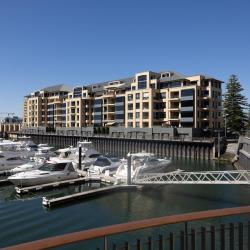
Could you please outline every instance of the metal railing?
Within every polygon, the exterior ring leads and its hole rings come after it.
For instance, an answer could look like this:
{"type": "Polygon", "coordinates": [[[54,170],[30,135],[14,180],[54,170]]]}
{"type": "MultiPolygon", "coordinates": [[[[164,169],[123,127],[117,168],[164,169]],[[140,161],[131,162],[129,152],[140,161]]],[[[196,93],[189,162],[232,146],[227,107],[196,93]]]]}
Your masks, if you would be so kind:
{"type": "MultiPolygon", "coordinates": [[[[247,235],[244,231],[244,227],[243,223],[238,223],[236,228],[231,222],[227,228],[225,224],[221,224],[218,231],[212,224],[209,231],[203,225],[199,231],[200,239],[201,240],[197,241],[198,231],[192,228],[188,231],[188,222],[201,221],[208,219],[229,216],[241,215],[250,213],[250,206],[246,206],[242,207],[239,207],[204,211],[167,216],[130,222],[77,232],[67,234],[17,245],[12,247],[2,248],[5,250],[32,250],[45,249],[62,246],[92,239],[103,238],[103,250],[111,249],[108,247],[108,236],[139,230],[152,228],[179,223],[184,223],[184,228],[180,232],[178,239],[180,246],[178,249],[185,250],[192,249],[206,249],[207,233],[209,233],[210,249],[215,249],[216,244],[220,243],[220,249],[234,249],[237,244],[237,249],[242,250],[244,246],[248,245],[248,250],[250,245],[250,224],[248,221],[247,230],[247,235]],[[236,240],[235,233],[236,233],[235,229],[237,229],[238,235],[236,240]],[[229,243],[229,247],[226,247],[226,238],[229,243]],[[227,238],[225,233],[228,229],[229,235],[227,238]],[[214,234],[219,231],[219,237],[214,234]],[[243,238],[246,234],[248,239],[243,238]],[[199,241],[199,248],[197,245],[199,241]]],[[[157,246],[152,247],[153,242],[151,237],[149,237],[146,243],[147,247],[146,249],[157,249],[162,250],[164,243],[163,236],[161,234],[156,242],[157,246]]],[[[171,231],[168,238],[169,249],[174,250],[174,236],[171,231]]],[[[138,250],[143,249],[141,240],[137,238],[136,247],[138,250]]],[[[129,249],[130,244],[127,240],[120,249],[129,249]]],[[[112,249],[119,249],[114,243],[112,249]]]]}

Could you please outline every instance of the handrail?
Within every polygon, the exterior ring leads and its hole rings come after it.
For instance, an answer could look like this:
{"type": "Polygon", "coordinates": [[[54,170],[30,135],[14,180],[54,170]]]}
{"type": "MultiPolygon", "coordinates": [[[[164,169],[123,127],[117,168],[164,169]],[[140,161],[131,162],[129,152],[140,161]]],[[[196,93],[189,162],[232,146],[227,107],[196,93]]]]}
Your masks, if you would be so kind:
{"type": "Polygon", "coordinates": [[[166,225],[171,224],[200,220],[218,217],[230,216],[234,215],[245,214],[250,213],[250,206],[243,206],[245,207],[240,207],[220,209],[188,213],[161,217],[142,220],[102,227],[83,231],[76,232],[34,241],[13,246],[4,248],[1,250],[38,250],[45,249],[62,246],[68,244],[75,243],[80,241],[93,239],[125,232],[166,225]]]}

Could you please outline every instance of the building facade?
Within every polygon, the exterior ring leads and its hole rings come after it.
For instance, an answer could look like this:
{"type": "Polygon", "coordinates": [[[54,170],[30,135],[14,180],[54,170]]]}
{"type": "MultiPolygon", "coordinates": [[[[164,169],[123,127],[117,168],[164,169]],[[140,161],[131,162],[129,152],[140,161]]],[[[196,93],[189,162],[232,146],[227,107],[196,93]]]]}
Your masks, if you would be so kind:
{"type": "Polygon", "coordinates": [[[216,79],[205,75],[201,75],[187,76],[173,71],[159,72],[146,71],[138,73],[133,77],[76,87],[72,90],[65,85],[61,85],[50,87],[34,93],[26,97],[24,101],[24,126],[68,127],[105,126],[119,125],[126,127],[137,127],[141,128],[146,127],[160,126],[181,127],[206,128],[221,128],[221,107],[222,103],[221,96],[221,87],[222,81],[216,79]]]}

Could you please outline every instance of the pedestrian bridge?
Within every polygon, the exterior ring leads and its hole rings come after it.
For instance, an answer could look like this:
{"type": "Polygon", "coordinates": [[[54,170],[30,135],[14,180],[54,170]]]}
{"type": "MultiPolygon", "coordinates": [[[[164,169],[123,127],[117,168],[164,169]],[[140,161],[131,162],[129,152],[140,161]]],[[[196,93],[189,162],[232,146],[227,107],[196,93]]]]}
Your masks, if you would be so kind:
{"type": "Polygon", "coordinates": [[[133,184],[187,184],[241,184],[250,185],[250,170],[243,170],[221,171],[206,171],[186,172],[182,170],[176,170],[178,171],[163,173],[156,173],[136,174],[133,180],[133,184]]]}

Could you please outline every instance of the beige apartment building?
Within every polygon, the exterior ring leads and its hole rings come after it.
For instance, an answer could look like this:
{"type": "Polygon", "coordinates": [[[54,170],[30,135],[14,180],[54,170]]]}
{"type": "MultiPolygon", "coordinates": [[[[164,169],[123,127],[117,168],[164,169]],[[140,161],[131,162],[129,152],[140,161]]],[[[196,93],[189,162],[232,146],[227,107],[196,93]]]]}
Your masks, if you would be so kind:
{"type": "Polygon", "coordinates": [[[25,97],[24,104],[24,126],[66,127],[107,126],[119,125],[126,127],[138,127],[138,128],[158,126],[184,127],[203,128],[220,128],[221,124],[221,85],[222,81],[216,79],[205,75],[201,75],[187,76],[173,71],[159,72],[146,71],[138,73],[133,77],[76,87],[72,90],[64,85],[60,85],[44,89],[25,97]]]}

